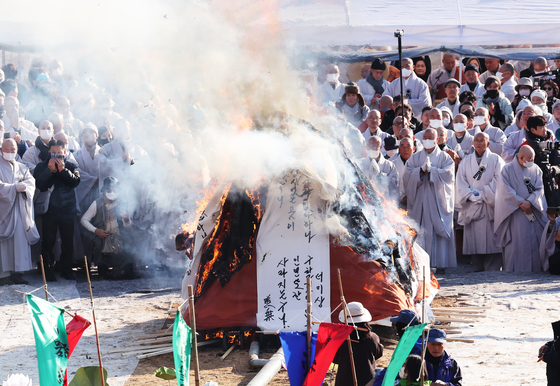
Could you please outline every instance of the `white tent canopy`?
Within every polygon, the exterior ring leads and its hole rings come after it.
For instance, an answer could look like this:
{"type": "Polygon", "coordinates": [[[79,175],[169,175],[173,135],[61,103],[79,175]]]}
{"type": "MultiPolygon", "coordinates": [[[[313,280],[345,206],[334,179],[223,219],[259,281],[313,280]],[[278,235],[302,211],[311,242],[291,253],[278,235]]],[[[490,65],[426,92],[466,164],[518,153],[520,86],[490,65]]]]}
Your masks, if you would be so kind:
{"type": "Polygon", "coordinates": [[[354,45],[368,45],[379,46],[396,45],[395,30],[404,28],[403,46],[437,46],[537,44],[547,45],[560,44],[560,37],[557,33],[560,27],[557,17],[560,13],[560,2],[536,0],[530,1],[508,0],[319,0],[285,0],[281,6],[281,22],[287,37],[293,44],[303,46],[354,45]]]}

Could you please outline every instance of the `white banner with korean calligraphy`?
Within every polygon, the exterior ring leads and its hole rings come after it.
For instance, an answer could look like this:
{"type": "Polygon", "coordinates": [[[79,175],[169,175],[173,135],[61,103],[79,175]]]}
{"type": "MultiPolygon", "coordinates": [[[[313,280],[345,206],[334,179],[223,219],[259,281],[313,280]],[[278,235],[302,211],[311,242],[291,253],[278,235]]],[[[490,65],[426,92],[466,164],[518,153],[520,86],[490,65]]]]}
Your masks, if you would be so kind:
{"type": "MultiPolygon", "coordinates": [[[[274,179],[269,188],[266,205],[266,210],[262,220],[257,238],[257,280],[258,302],[257,325],[264,330],[271,331],[282,329],[286,331],[301,331],[306,329],[306,277],[312,277],[312,315],[322,321],[330,316],[330,267],[329,234],[323,225],[325,213],[325,203],[320,197],[320,184],[296,170],[292,170],[274,179]]],[[[318,330],[318,325],[314,325],[314,330],[318,330]]]]}

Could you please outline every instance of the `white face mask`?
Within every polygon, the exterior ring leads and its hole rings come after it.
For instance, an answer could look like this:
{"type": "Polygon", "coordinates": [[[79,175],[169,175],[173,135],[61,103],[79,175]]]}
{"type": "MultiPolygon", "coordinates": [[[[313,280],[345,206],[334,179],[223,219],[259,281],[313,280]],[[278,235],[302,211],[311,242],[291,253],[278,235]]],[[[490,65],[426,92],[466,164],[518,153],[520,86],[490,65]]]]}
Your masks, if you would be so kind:
{"type": "Polygon", "coordinates": [[[502,80],[502,79],[504,75],[502,72],[497,72],[496,75],[497,78],[498,76],[498,79],[502,80]]]}
{"type": "Polygon", "coordinates": [[[526,163],[525,161],[524,167],[527,168],[531,168],[534,164],[534,162],[532,161],[527,161],[526,163]]]}
{"type": "Polygon", "coordinates": [[[424,139],[422,142],[425,149],[431,149],[435,147],[436,143],[436,141],[432,139],[424,139]]]}
{"type": "Polygon", "coordinates": [[[522,89],[519,91],[519,95],[522,96],[529,96],[531,94],[531,90],[526,89],[522,89]]]}
{"type": "Polygon", "coordinates": [[[453,124],[454,131],[460,133],[464,132],[466,130],[466,126],[465,123],[458,122],[453,124]]]}
{"type": "Polygon", "coordinates": [[[110,193],[106,192],[105,195],[107,198],[108,199],[112,201],[116,200],[118,196],[119,195],[115,192],[110,193]]]}
{"type": "Polygon", "coordinates": [[[380,153],[380,151],[379,150],[375,150],[369,149],[368,148],[367,153],[370,158],[377,159],[379,157],[380,153]]]}
{"type": "Polygon", "coordinates": [[[5,160],[7,161],[11,161],[15,159],[17,154],[18,153],[3,153],[2,155],[5,160]]]}
{"type": "Polygon", "coordinates": [[[450,122],[450,119],[448,118],[444,118],[443,120],[443,124],[446,128],[449,124],[450,122]]]}
{"type": "Polygon", "coordinates": [[[337,82],[339,78],[339,74],[337,73],[333,73],[335,74],[328,74],[327,73],[326,78],[329,83],[335,83],[337,82]]]}
{"type": "Polygon", "coordinates": [[[406,68],[402,68],[402,76],[405,78],[409,77],[412,73],[412,70],[406,68]]]}
{"type": "Polygon", "coordinates": [[[486,122],[486,117],[484,116],[475,116],[474,119],[474,123],[477,125],[484,125],[486,122]]]}
{"type": "Polygon", "coordinates": [[[40,130],[40,136],[42,140],[47,141],[45,140],[49,140],[52,138],[53,132],[52,130],[40,130]]]}
{"type": "Polygon", "coordinates": [[[387,154],[390,158],[391,157],[396,153],[396,150],[387,150],[387,154]]]}
{"type": "Polygon", "coordinates": [[[436,119],[430,119],[430,127],[437,129],[441,127],[442,125],[442,120],[436,119]]]}

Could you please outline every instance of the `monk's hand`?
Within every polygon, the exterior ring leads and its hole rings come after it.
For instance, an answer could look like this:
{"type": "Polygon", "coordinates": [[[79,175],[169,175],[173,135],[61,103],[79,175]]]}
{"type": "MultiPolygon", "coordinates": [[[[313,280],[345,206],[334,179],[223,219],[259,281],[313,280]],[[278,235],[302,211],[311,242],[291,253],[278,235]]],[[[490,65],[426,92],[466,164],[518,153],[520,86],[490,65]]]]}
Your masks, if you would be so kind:
{"type": "Polygon", "coordinates": [[[520,207],[525,214],[532,214],[532,211],[531,202],[526,200],[527,201],[523,201],[519,204],[520,206],[520,207]]]}
{"type": "Polygon", "coordinates": [[[109,236],[109,232],[105,231],[105,230],[98,228],[95,231],[96,234],[103,239],[108,237],[109,236]]]}
{"type": "Polygon", "coordinates": [[[15,184],[16,191],[19,192],[25,192],[26,190],[26,186],[23,182],[19,182],[15,184]]]}
{"type": "Polygon", "coordinates": [[[56,167],[56,158],[51,158],[48,163],[48,168],[52,171],[50,172],[56,173],[58,171],[56,167]]]}
{"type": "Polygon", "coordinates": [[[495,113],[495,107],[494,103],[491,103],[489,106],[489,113],[492,117],[495,113]]]}
{"type": "Polygon", "coordinates": [[[129,222],[130,220],[129,214],[123,211],[121,211],[120,214],[122,218],[125,222],[129,222]]]}

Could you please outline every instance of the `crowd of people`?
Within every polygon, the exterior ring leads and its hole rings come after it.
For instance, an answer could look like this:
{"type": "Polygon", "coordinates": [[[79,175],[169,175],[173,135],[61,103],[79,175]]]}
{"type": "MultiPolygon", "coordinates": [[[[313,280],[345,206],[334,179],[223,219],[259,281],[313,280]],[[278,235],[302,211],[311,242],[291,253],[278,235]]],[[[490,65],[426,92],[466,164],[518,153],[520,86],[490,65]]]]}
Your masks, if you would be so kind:
{"type": "Polygon", "coordinates": [[[139,261],[132,251],[145,240],[150,239],[145,220],[128,213],[127,198],[120,195],[122,182],[129,178],[131,167],[147,153],[131,139],[131,124],[113,109],[115,103],[107,92],[93,83],[82,84],[63,75],[62,63],[56,60],[49,64],[41,59],[34,59],[27,75],[28,84],[18,81],[18,69],[12,64],[5,65],[0,72],[0,135],[2,139],[0,169],[0,285],[27,284],[23,273],[32,269],[42,255],[47,282],[57,281],[57,274],[67,280],[75,280],[73,268],[81,263],[81,256],[87,256],[89,262],[98,268],[99,276],[112,279],[141,277],[142,273],[137,269],[139,261]]]}
{"type": "Polygon", "coordinates": [[[399,204],[418,225],[419,233],[416,241],[430,256],[432,269],[439,274],[457,265],[457,257],[469,258],[475,271],[493,270],[559,273],[560,224],[558,220],[560,201],[558,186],[559,170],[560,101],[558,95],[560,77],[555,69],[560,60],[556,60],[550,66],[545,58],[539,57],[530,62],[513,62],[496,59],[468,59],[462,64],[455,55],[443,54],[441,66],[432,71],[429,57],[407,58],[394,65],[401,67],[402,79],[396,67],[379,59],[363,67],[360,81],[341,84],[339,66],[331,64],[326,67],[324,82],[319,84],[319,102],[338,110],[339,118],[346,121],[349,141],[363,173],[379,187],[396,197],[399,204]],[[487,69],[481,73],[481,64],[487,69]]]}

